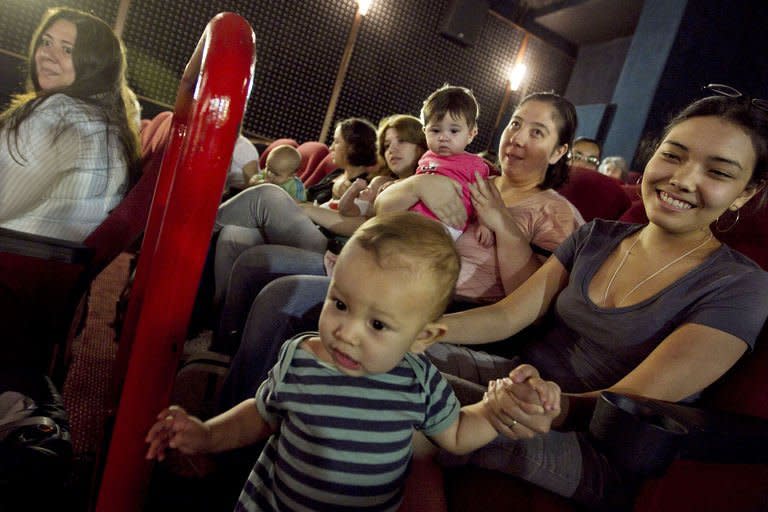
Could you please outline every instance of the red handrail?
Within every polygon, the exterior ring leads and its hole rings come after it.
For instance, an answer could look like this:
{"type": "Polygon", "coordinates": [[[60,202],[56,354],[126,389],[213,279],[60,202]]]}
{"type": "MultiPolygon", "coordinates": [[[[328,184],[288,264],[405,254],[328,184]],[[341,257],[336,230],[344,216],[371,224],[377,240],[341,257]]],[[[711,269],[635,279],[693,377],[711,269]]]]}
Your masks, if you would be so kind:
{"type": "Polygon", "coordinates": [[[115,370],[116,382],[126,375],[96,507],[96,511],[133,512],[142,509],[152,464],[144,459],[146,449],[144,438],[156,415],[168,402],[209,243],[217,208],[252,83],[255,58],[255,38],[248,21],[233,13],[220,13],[209,22],[183,74],[175,105],[171,139],[162,164],[143,241],[115,370]]]}

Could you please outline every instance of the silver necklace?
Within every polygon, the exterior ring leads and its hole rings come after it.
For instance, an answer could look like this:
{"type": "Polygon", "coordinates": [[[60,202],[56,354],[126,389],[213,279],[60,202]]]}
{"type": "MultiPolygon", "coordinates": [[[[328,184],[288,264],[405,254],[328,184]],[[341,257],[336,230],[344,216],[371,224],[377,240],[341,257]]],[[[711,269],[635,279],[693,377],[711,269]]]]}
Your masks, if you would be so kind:
{"type": "MultiPolygon", "coordinates": [[[[613,304],[619,304],[641,286],[660,274],[672,266],[698,250],[708,243],[713,237],[711,231],[709,235],[705,240],[695,247],[687,251],[677,258],[666,264],[642,280],[626,293],[622,296],[620,300],[613,304]]],[[[601,303],[605,304],[608,294],[613,283],[618,274],[625,264],[629,256],[634,248],[640,240],[641,235],[638,235],[630,247],[625,253],[622,259],[612,275],[607,285],[603,295],[601,303]]]]}

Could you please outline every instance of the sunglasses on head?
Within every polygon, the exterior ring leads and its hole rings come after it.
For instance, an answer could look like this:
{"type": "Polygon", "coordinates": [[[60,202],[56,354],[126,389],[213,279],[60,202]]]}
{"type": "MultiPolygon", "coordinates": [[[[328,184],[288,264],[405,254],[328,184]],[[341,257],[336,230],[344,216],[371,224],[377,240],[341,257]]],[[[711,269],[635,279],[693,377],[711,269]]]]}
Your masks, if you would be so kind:
{"type": "Polygon", "coordinates": [[[768,100],[764,99],[748,97],[733,87],[723,84],[711,83],[703,88],[718,95],[724,96],[735,99],[740,98],[744,98],[749,101],[752,106],[760,110],[768,112],[768,100]]]}

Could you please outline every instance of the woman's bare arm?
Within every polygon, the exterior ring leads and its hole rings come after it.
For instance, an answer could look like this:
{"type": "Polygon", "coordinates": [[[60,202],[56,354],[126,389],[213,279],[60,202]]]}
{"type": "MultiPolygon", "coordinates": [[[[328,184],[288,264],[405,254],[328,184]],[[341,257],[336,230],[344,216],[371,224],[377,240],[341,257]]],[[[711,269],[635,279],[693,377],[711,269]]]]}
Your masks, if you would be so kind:
{"type": "Polygon", "coordinates": [[[538,256],[532,251],[529,241],[517,226],[498,189],[492,180],[484,180],[476,175],[476,183],[469,185],[473,205],[477,213],[479,222],[494,232],[497,258],[502,283],[506,294],[511,293],[531,276],[540,267],[542,263],[538,256]]]}
{"type": "Polygon", "coordinates": [[[441,320],[448,328],[444,338],[446,343],[467,344],[479,344],[501,340],[515,334],[535,321],[547,311],[555,297],[567,284],[569,273],[556,257],[551,257],[534,274],[512,293],[497,303],[483,307],[443,316],[441,320]]]}
{"type": "Polygon", "coordinates": [[[349,217],[340,215],[337,211],[307,203],[301,203],[299,205],[306,214],[314,223],[342,236],[351,236],[357,228],[367,220],[367,217],[360,216],[356,217],[349,217]]]}

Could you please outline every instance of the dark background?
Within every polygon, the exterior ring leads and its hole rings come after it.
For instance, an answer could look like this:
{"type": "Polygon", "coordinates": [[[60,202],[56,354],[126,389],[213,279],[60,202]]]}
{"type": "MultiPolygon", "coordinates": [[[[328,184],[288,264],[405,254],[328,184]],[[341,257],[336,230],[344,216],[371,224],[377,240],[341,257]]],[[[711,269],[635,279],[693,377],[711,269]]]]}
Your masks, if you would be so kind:
{"type": "MultiPolygon", "coordinates": [[[[502,126],[494,128],[507,90],[506,70],[511,67],[526,33],[530,34],[525,60],[529,72],[521,91],[512,93],[502,123],[523,93],[549,89],[565,95],[577,105],[582,120],[577,135],[595,136],[604,143],[604,155],[620,155],[631,161],[642,138],[657,136],[670,116],[690,101],[703,96],[702,86],[712,82],[727,83],[753,96],[768,98],[768,2],[745,0],[486,0],[491,9],[485,14],[477,41],[471,46],[462,46],[440,35],[440,24],[457,1],[471,4],[480,0],[376,0],[364,18],[333,119],[358,116],[374,121],[393,113],[418,114],[422,101],[431,91],[447,82],[472,88],[481,106],[478,137],[469,149],[476,152],[495,146],[502,126]]],[[[356,9],[355,0],[131,0],[122,36],[128,49],[129,83],[141,98],[145,118],[172,107],[179,77],[207,22],[218,12],[229,10],[243,15],[253,26],[258,44],[254,86],[244,121],[245,134],[261,140],[292,136],[300,142],[318,139],[356,9]]],[[[64,5],[90,11],[114,25],[121,0],[0,0],[0,106],[7,104],[11,93],[21,91],[23,59],[33,30],[47,6],[64,5]]]]}

